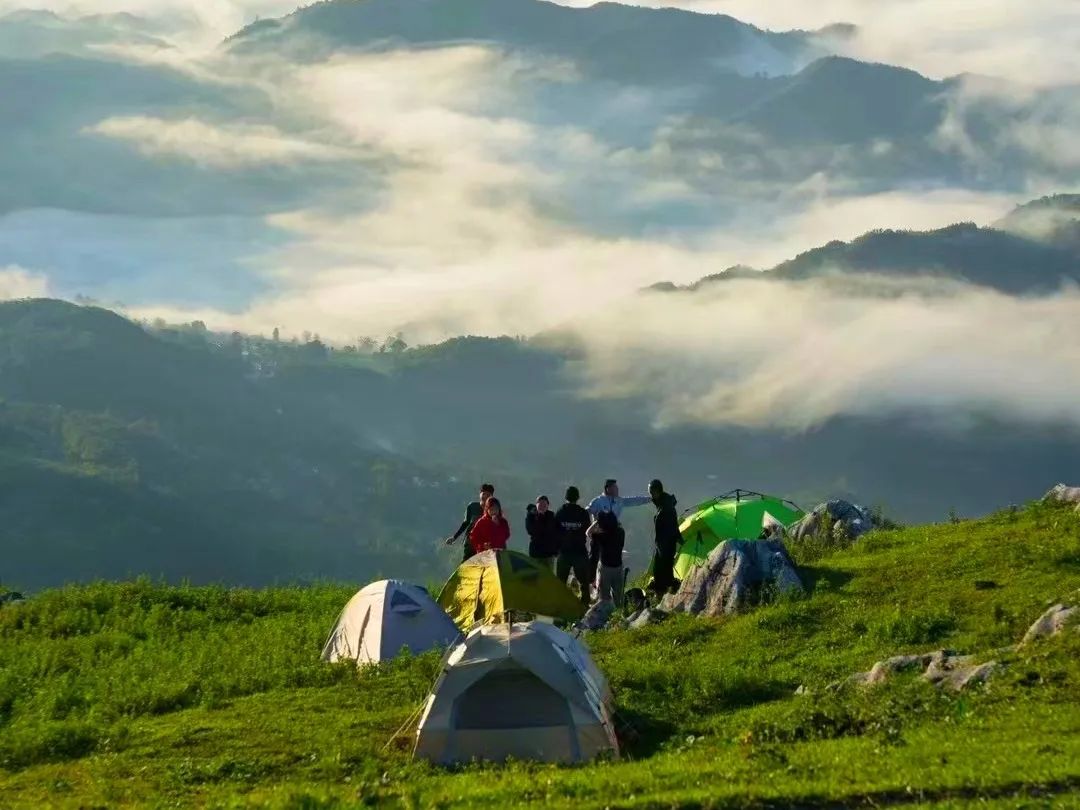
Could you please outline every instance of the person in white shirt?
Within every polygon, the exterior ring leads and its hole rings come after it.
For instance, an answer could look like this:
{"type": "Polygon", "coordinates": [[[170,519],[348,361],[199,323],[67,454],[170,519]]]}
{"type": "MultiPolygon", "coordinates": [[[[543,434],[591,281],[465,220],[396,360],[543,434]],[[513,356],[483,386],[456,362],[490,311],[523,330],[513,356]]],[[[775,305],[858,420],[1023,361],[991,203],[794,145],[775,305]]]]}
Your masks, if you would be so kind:
{"type": "Polygon", "coordinates": [[[604,511],[612,511],[621,522],[621,515],[624,507],[630,507],[648,504],[652,501],[648,494],[640,496],[620,497],[618,484],[615,479],[607,479],[602,493],[594,498],[589,504],[587,508],[591,515],[595,516],[604,511]]]}
{"type": "Polygon", "coordinates": [[[622,604],[624,571],[622,556],[625,539],[625,532],[621,525],[621,516],[623,508],[647,504],[651,502],[649,495],[620,498],[617,481],[609,478],[605,483],[603,493],[592,500],[587,509],[594,519],[587,533],[590,540],[590,560],[591,576],[594,581],[599,568],[598,601],[611,600],[618,606],[622,604]]]}

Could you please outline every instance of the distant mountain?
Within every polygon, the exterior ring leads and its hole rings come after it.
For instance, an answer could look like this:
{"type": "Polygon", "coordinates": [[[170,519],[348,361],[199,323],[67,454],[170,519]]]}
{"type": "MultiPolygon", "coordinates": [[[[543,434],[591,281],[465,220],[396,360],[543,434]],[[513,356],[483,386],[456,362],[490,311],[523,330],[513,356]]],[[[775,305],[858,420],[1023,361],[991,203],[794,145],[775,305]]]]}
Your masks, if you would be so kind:
{"type": "Polygon", "coordinates": [[[1044,197],[1019,206],[1004,218],[994,225],[997,228],[1041,241],[1080,254],[1080,194],[1058,194],[1044,197]]]}
{"type": "Polygon", "coordinates": [[[168,342],[105,310],[53,301],[19,301],[0,304],[0,577],[27,585],[131,574],[252,583],[320,577],[368,580],[377,573],[412,571],[419,577],[440,572],[442,560],[433,552],[435,536],[450,529],[473,486],[454,486],[447,474],[380,450],[320,411],[312,398],[297,397],[267,381],[261,385],[239,353],[168,342]]]}
{"type": "MultiPolygon", "coordinates": [[[[1033,428],[973,417],[971,428],[947,433],[926,430],[917,419],[836,419],[809,433],[697,427],[654,429],[648,395],[609,401],[580,399],[573,348],[554,341],[460,338],[432,347],[369,354],[234,335],[213,335],[197,324],[149,331],[104,310],[40,300],[0,303],[0,578],[15,587],[36,587],[77,579],[134,575],[248,583],[328,578],[363,582],[384,574],[422,580],[445,575],[459,552],[440,545],[480,480],[494,480],[512,522],[514,547],[523,547],[523,505],[542,492],[557,500],[566,484],[575,483],[590,497],[613,474],[631,494],[659,475],[686,506],[735,486],[777,492],[803,503],[841,494],[881,505],[900,519],[940,519],[950,508],[969,515],[1038,495],[1051,482],[1068,477],[1080,446],[1076,432],[1059,426],[1033,428]]],[[[628,513],[630,566],[644,567],[649,549],[649,510],[628,513]]]]}
{"type": "Polygon", "coordinates": [[[826,57],[815,62],[795,75],[777,82],[773,90],[732,119],[780,141],[847,143],[876,139],[902,140],[911,137],[925,137],[940,125],[945,108],[944,92],[947,86],[909,70],[886,65],[865,63],[842,57],[826,57]]]}
{"type": "Polygon", "coordinates": [[[968,76],[936,81],[901,67],[865,63],[834,55],[855,32],[843,24],[816,31],[767,32],[724,15],[603,3],[586,8],[570,8],[539,0],[329,0],[301,9],[285,18],[260,20],[230,37],[225,46],[236,54],[284,55],[303,60],[323,60],[334,54],[481,44],[512,55],[564,63],[573,69],[552,80],[543,70],[531,71],[529,116],[585,128],[613,145],[643,147],[657,137],[670,161],[664,170],[704,194],[716,194],[733,185],[766,187],[796,183],[823,171],[867,192],[922,182],[974,187],[1023,188],[1029,169],[1061,176],[1062,166],[1050,166],[1038,149],[1022,148],[1001,134],[1033,120],[1055,121],[1080,98],[1080,88],[1064,86],[1020,104],[1006,83],[983,79],[978,101],[962,100],[968,76]],[[630,117],[597,112],[617,91],[656,91],[636,104],[630,117]],[[959,143],[948,138],[962,132],[959,143]]]}
{"type": "Polygon", "coordinates": [[[280,20],[261,20],[232,36],[228,46],[239,52],[256,50],[314,57],[335,49],[409,47],[475,42],[570,59],[591,78],[646,84],[700,82],[724,72],[785,74],[823,52],[812,35],[802,32],[780,33],[767,32],[724,15],[695,13],[671,8],[654,9],[604,2],[585,8],[571,8],[540,0],[331,0],[310,5],[280,20]]]}
{"type": "Polygon", "coordinates": [[[940,276],[1017,294],[1053,292],[1065,282],[1080,283],[1080,206],[1077,195],[1063,195],[1025,204],[991,228],[962,223],[926,232],[883,230],[868,233],[850,242],[834,241],[760,272],[744,267],[733,268],[701,279],[687,289],[698,289],[710,283],[748,277],[787,280],[805,279],[828,273],[855,273],[895,277],[940,276]]]}

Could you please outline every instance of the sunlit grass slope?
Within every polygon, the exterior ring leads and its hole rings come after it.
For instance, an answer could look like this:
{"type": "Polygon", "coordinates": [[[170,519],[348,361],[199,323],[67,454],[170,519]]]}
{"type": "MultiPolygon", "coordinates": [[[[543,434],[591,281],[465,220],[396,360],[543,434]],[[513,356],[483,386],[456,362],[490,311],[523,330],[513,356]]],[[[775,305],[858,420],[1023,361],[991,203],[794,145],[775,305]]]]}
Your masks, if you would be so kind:
{"type": "Polygon", "coordinates": [[[252,590],[162,587],[143,582],[93,585],[41,593],[23,605],[0,608],[0,807],[245,806],[325,808],[383,804],[424,807],[468,804],[493,808],[525,803],[572,807],[843,807],[929,805],[956,807],[1080,806],[1080,633],[1069,632],[1015,652],[1005,651],[1053,601],[1080,601],[1080,517],[1066,508],[1039,505],[974,521],[873,533],[848,551],[802,555],[809,596],[765,605],[730,621],[677,617],[645,630],[593,634],[588,642],[615,690],[626,739],[624,760],[574,768],[517,764],[442,770],[410,760],[407,736],[387,744],[424,697],[439,665],[433,654],[366,671],[318,663],[319,646],[350,590],[337,587],[252,590]],[[887,656],[942,647],[996,659],[1008,665],[985,686],[958,695],[941,692],[914,676],[900,676],[882,687],[825,688],[887,656]]]}

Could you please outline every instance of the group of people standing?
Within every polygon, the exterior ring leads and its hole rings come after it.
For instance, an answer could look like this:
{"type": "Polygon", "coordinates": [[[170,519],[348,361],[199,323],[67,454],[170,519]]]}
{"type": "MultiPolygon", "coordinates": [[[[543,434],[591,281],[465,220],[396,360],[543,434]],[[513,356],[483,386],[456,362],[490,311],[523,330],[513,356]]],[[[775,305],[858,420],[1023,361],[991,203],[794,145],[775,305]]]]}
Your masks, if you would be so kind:
{"type": "MultiPolygon", "coordinates": [[[[674,495],[666,492],[660,479],[651,480],[648,495],[621,497],[616,479],[607,479],[601,494],[592,499],[586,507],[579,505],[580,493],[576,486],[567,487],[564,503],[554,512],[546,494],[527,506],[525,526],[529,539],[528,556],[543,561],[564,584],[572,574],[579,584],[581,602],[591,604],[594,586],[597,601],[610,600],[617,605],[622,605],[625,573],[623,556],[626,534],[621,522],[624,508],[651,504],[655,506],[654,524],[655,544],[652,565],[653,578],[650,588],[661,596],[678,584],[672,568],[682,540],[674,495]]],[[[481,485],[479,499],[467,505],[465,516],[455,533],[445,540],[450,545],[464,536],[463,560],[489,549],[506,549],[512,532],[491,483],[481,485]]]]}

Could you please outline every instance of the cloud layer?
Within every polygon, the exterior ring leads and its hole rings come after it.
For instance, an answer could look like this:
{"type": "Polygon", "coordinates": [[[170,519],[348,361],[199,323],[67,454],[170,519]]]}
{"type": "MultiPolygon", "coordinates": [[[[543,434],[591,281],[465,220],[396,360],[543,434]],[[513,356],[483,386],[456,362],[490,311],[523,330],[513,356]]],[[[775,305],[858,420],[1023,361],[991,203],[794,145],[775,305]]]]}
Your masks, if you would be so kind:
{"type": "MultiPolygon", "coordinates": [[[[757,163],[740,171],[739,140],[757,137],[731,128],[715,138],[715,122],[669,114],[668,99],[637,87],[580,87],[572,65],[473,44],[347,56],[304,65],[183,51],[124,55],[267,98],[266,112],[227,119],[185,109],[109,113],[72,132],[156,166],[189,163],[211,175],[247,178],[260,190],[258,171],[317,167],[344,180],[253,223],[251,214],[197,251],[182,245],[214,230],[194,216],[163,230],[113,222],[110,232],[141,233],[138,256],[162,265],[173,286],[137,297],[131,313],[176,321],[202,319],[215,328],[295,334],[308,329],[340,342],[401,331],[415,344],[462,334],[528,334],[560,330],[584,348],[584,390],[594,395],[642,395],[655,404],[656,422],[809,428],[836,416],[918,411],[954,423],[979,410],[1037,421],[1079,420],[1080,301],[1072,291],[1029,301],[957,286],[884,287],[879,283],[733,281],[696,295],[639,295],[639,289],[662,279],[685,283],[738,263],[768,266],[816,245],[877,228],[931,228],[963,220],[992,223],[1017,202],[1016,185],[1031,193],[1048,190],[1079,167],[1067,135],[1079,119],[1069,99],[986,140],[971,129],[971,111],[1027,103],[1039,94],[970,80],[952,100],[951,115],[926,149],[961,155],[979,180],[969,188],[905,184],[904,176],[875,191],[850,171],[853,146],[823,146],[823,160],[809,147],[754,155],[784,170],[771,175],[757,163]],[[1011,184],[995,182],[1002,154],[1036,155],[1040,171],[1011,184]],[[570,88],[579,107],[569,113],[549,100],[570,88]],[[170,234],[168,263],[149,249],[170,234]],[[692,149],[680,147],[679,135],[705,133],[692,149]],[[235,294],[226,297],[214,286],[231,275],[235,294]],[[177,296],[176,285],[187,285],[200,294],[177,296]]],[[[993,62],[1010,71],[1036,32],[1068,22],[1071,9],[1052,1],[1017,30],[1014,47],[1003,36],[1018,12],[1010,0],[987,4],[968,31],[965,15],[922,2],[829,0],[811,14],[804,3],[717,2],[707,6],[774,27],[818,27],[839,18],[866,24],[846,49],[944,75],[960,60],[973,70],[993,62]]],[[[197,26],[227,32],[256,11],[282,11],[251,2],[196,5],[197,26]]],[[[44,294],[48,284],[39,276],[11,267],[0,273],[0,295],[44,294]]],[[[100,265],[125,250],[122,240],[101,238],[104,226],[95,222],[84,243],[100,265]]],[[[1075,48],[1018,77],[1031,83],[1055,81],[1072,66],[1075,48]]],[[[132,10],[180,14],[181,6],[146,0],[132,10]]],[[[866,147],[869,158],[887,159],[894,144],[882,140],[866,147]]],[[[14,214],[0,235],[27,233],[24,221],[14,214]]],[[[56,266],[87,263],[78,244],[56,266]]],[[[285,172],[296,184],[316,186],[311,174],[285,172]]],[[[92,2],[80,10],[117,10],[92,2]]]]}
{"type": "Polygon", "coordinates": [[[17,266],[9,266],[0,268],[0,300],[5,300],[45,296],[49,294],[47,278],[17,266]]]}
{"type": "Polygon", "coordinates": [[[275,127],[263,125],[244,125],[220,126],[196,119],[168,120],[146,116],[125,116],[106,119],[83,131],[134,144],[140,152],[148,156],[182,157],[204,166],[227,169],[269,165],[295,165],[306,162],[344,161],[357,156],[348,150],[326,143],[322,143],[284,134],[275,127]]]}
{"type": "Polygon", "coordinates": [[[1074,289],[1048,298],[1021,299],[979,288],[928,281],[918,286],[849,278],[791,283],[747,280],[722,283],[694,295],[655,294],[629,301],[579,336],[585,349],[584,372],[596,395],[636,394],[656,403],[656,420],[662,424],[779,426],[798,431],[817,426],[838,415],[918,414],[937,425],[962,426],[974,417],[991,415],[1027,421],[1080,423],[1080,295],[1074,289]]]}

